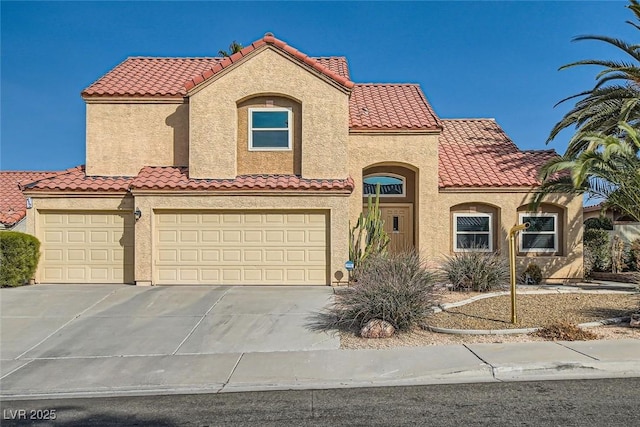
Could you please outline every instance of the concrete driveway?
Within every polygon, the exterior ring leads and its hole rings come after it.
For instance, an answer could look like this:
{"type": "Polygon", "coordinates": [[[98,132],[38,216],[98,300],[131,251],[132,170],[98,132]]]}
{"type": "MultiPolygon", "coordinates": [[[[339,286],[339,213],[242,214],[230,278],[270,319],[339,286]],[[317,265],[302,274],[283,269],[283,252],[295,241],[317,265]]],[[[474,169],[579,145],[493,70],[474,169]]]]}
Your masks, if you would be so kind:
{"type": "Polygon", "coordinates": [[[193,355],[204,354],[318,350],[339,348],[339,336],[310,330],[308,326],[312,313],[319,311],[331,300],[332,289],[327,287],[235,287],[213,286],[139,287],[122,285],[37,285],[26,287],[0,290],[1,322],[0,353],[3,375],[29,360],[39,359],[129,356],[193,355]]]}

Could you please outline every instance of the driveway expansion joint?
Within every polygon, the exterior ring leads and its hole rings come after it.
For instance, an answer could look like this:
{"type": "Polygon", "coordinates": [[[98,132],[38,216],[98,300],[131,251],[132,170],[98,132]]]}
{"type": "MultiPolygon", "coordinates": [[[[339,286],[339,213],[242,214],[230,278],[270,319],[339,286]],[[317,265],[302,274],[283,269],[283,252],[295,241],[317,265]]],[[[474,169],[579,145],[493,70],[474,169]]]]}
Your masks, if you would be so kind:
{"type": "Polygon", "coordinates": [[[119,290],[117,289],[114,290],[98,300],[98,301],[86,308],[69,320],[62,325],[43,339],[19,355],[14,360],[19,360],[23,356],[27,354],[42,344],[47,340],[56,334],[68,325],[77,319],[85,313],[102,302],[103,301],[114,294],[119,290]]]}
{"type": "Polygon", "coordinates": [[[173,352],[172,355],[176,355],[176,354],[184,344],[192,335],[198,327],[204,320],[211,311],[226,295],[232,288],[228,288],[209,308],[200,318],[198,321],[184,338],[173,352]]]}

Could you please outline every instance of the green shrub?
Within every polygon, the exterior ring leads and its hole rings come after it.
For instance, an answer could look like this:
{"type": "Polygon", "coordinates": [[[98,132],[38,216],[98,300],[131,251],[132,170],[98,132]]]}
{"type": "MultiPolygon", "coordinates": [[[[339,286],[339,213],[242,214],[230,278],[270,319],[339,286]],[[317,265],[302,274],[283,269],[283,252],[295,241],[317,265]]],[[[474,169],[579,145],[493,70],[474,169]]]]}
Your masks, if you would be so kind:
{"type": "Polygon", "coordinates": [[[585,249],[588,248],[593,259],[592,271],[606,272],[611,271],[611,252],[610,248],[611,242],[611,238],[609,234],[606,230],[596,229],[589,229],[584,231],[584,236],[583,238],[585,249]]]}
{"type": "Polygon", "coordinates": [[[7,287],[21,286],[28,283],[34,276],[38,263],[40,255],[40,243],[38,239],[30,235],[18,232],[0,232],[0,286],[7,287]]]}
{"type": "Polygon", "coordinates": [[[592,274],[594,266],[594,262],[595,258],[589,246],[585,245],[583,255],[583,259],[584,279],[589,281],[592,277],[592,274]]]}
{"type": "Polygon", "coordinates": [[[629,270],[634,271],[640,271],[640,238],[634,240],[631,244],[629,249],[626,263],[629,270]]]}
{"type": "Polygon", "coordinates": [[[542,281],[543,277],[541,268],[534,262],[530,262],[527,267],[523,272],[521,276],[521,283],[529,285],[539,285],[542,281]]]}
{"type": "Polygon", "coordinates": [[[491,252],[470,251],[457,253],[452,256],[447,258],[441,268],[452,286],[452,290],[470,290],[482,292],[491,290],[504,284],[508,283],[510,275],[508,261],[495,253],[491,252]]]}
{"type": "Polygon", "coordinates": [[[326,328],[359,329],[372,319],[382,319],[392,324],[396,329],[401,331],[410,329],[428,316],[432,312],[431,308],[436,302],[434,290],[434,275],[426,269],[418,254],[414,252],[380,255],[369,257],[366,262],[356,268],[357,281],[353,286],[336,292],[334,303],[327,309],[328,315],[324,316],[324,324],[326,328]]]}
{"type": "Polygon", "coordinates": [[[598,218],[590,218],[584,221],[584,229],[587,230],[593,229],[606,230],[614,230],[612,220],[607,217],[602,216],[598,218]]]}

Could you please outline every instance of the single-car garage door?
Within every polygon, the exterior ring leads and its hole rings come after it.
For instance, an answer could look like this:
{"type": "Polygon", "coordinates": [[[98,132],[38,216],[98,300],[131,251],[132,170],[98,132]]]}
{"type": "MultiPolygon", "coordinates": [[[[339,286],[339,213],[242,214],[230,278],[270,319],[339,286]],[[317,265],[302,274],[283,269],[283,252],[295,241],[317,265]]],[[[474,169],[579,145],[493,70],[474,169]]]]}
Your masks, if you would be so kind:
{"type": "Polygon", "coordinates": [[[212,211],[204,212],[156,212],[154,256],[156,284],[215,284],[238,285],[324,285],[328,284],[327,263],[327,214],[323,212],[293,212],[283,211],[249,212],[212,211]]]}
{"type": "Polygon", "coordinates": [[[47,283],[133,283],[134,242],[133,217],[132,213],[104,212],[88,212],[50,211],[40,213],[38,234],[41,240],[42,257],[40,261],[40,281],[47,283]]]}

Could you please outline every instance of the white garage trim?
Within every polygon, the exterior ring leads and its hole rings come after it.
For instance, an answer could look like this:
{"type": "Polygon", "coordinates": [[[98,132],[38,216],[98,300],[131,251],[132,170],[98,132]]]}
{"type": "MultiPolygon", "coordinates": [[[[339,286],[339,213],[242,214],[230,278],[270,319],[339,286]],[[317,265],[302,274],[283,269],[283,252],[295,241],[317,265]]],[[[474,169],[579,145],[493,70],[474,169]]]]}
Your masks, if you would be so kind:
{"type": "Polygon", "coordinates": [[[39,281],[45,283],[132,283],[134,268],[134,244],[133,215],[129,212],[93,211],[40,211],[38,217],[38,237],[41,242],[41,257],[39,265],[39,281]]]}
{"type": "Polygon", "coordinates": [[[156,211],[154,217],[154,275],[156,284],[216,284],[239,285],[328,285],[328,213],[324,211],[156,211]]]}

